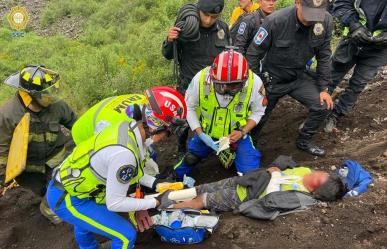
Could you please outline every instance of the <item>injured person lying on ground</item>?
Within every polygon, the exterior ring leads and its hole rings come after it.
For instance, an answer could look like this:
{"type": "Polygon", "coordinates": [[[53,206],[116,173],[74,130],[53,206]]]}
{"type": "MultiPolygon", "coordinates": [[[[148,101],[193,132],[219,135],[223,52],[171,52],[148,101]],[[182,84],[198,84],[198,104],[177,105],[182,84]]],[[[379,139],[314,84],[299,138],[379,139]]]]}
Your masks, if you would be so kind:
{"type": "Polygon", "coordinates": [[[280,156],[271,164],[269,168],[256,170],[245,175],[225,179],[217,182],[199,185],[195,187],[197,195],[194,199],[174,204],[172,208],[179,209],[179,208],[208,209],[214,211],[233,211],[252,218],[274,220],[277,216],[304,210],[320,201],[334,201],[340,199],[345,196],[351,196],[351,190],[356,189],[358,191],[360,186],[361,192],[365,192],[372,179],[370,175],[357,163],[349,160],[345,161],[343,167],[336,173],[330,173],[323,171],[310,169],[309,167],[299,166],[289,157],[285,156],[280,156]]]}

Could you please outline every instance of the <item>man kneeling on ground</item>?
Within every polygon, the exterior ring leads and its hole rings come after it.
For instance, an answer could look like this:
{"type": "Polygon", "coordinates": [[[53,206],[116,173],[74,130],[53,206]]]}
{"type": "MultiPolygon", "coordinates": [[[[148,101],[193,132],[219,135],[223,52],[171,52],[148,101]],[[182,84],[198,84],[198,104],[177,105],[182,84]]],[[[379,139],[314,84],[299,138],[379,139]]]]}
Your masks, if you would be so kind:
{"type": "MultiPolygon", "coordinates": [[[[258,203],[260,211],[265,210],[270,201],[270,208],[276,208],[288,211],[311,205],[316,204],[316,200],[325,201],[334,201],[342,198],[347,191],[345,186],[338,176],[324,171],[314,171],[307,167],[295,167],[293,163],[285,165],[279,165],[275,164],[278,159],[267,169],[261,169],[250,172],[243,176],[239,176],[225,179],[217,182],[196,186],[197,197],[192,200],[174,204],[172,208],[180,208],[209,209],[213,211],[244,211],[240,209],[241,204],[251,201],[255,201],[255,205],[258,203]],[[277,185],[277,189],[273,191],[273,184],[277,185]],[[273,204],[274,199],[277,203],[273,204]],[[301,204],[298,206],[294,203],[301,204]]],[[[257,217],[268,215],[260,213],[257,217]]],[[[269,219],[275,218],[270,215],[269,219]]]]}

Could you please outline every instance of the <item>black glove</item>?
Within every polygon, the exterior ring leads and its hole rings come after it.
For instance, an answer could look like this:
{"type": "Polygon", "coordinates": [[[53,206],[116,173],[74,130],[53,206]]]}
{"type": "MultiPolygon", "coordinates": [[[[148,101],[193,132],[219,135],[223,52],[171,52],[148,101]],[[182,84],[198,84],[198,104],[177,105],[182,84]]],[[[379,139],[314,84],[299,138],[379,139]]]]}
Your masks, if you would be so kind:
{"type": "Polygon", "coordinates": [[[383,31],[382,33],[375,37],[372,37],[373,43],[374,44],[378,46],[386,46],[387,44],[387,31],[383,31]]]}
{"type": "Polygon", "coordinates": [[[360,43],[372,43],[372,35],[368,30],[368,29],[359,23],[355,23],[349,27],[350,31],[350,37],[356,41],[360,43]]]}
{"type": "Polygon", "coordinates": [[[173,191],[169,190],[156,197],[156,199],[159,203],[159,207],[158,205],[157,209],[161,210],[169,208],[169,207],[175,203],[174,201],[169,199],[168,197],[170,192],[172,192],[173,191]]]}
{"type": "Polygon", "coordinates": [[[188,123],[182,121],[180,122],[173,122],[168,128],[168,129],[170,132],[178,137],[184,136],[182,135],[189,132],[189,127],[188,123]]]}

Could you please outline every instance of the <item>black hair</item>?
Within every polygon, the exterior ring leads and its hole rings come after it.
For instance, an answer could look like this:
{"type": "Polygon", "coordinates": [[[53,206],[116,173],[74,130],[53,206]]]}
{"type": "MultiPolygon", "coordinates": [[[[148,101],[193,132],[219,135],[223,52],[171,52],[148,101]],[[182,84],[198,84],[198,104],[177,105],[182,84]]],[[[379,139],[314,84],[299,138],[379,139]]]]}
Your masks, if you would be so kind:
{"type": "Polygon", "coordinates": [[[318,188],[313,192],[313,196],[317,199],[323,201],[334,201],[340,199],[346,194],[347,190],[346,186],[338,176],[334,174],[331,174],[326,182],[318,188]]]}

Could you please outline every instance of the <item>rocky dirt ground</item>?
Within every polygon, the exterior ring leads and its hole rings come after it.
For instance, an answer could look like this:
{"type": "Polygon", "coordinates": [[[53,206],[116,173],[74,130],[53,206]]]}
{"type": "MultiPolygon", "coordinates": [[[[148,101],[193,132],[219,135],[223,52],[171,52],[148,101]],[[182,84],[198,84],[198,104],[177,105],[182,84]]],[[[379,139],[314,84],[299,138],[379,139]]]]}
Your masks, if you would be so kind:
{"type": "MultiPolygon", "coordinates": [[[[317,169],[333,170],[341,164],[345,158],[357,160],[373,174],[374,182],[368,192],[360,197],[347,199],[334,203],[324,203],[307,211],[279,218],[274,221],[259,221],[228,213],[222,215],[219,227],[211,237],[201,244],[187,247],[173,246],[173,248],[230,248],[234,249],[243,248],[320,248],[376,248],[385,249],[387,245],[387,137],[387,105],[386,101],[387,89],[386,78],[387,74],[385,69],[385,74],[380,74],[361,96],[358,103],[351,114],[342,119],[338,127],[340,131],[330,134],[320,132],[315,139],[329,151],[325,158],[316,158],[297,150],[294,144],[297,133],[297,128],[308,113],[301,105],[289,98],[284,98],[278,105],[263,132],[259,147],[263,154],[263,166],[267,164],[280,154],[291,155],[302,165],[307,165],[317,169]]],[[[0,200],[0,249],[16,248],[43,249],[49,248],[66,249],[77,248],[73,239],[72,228],[65,224],[54,226],[44,219],[38,211],[39,199],[35,197],[27,190],[18,188],[8,192],[0,200]]],[[[221,168],[216,158],[212,157],[203,162],[194,176],[199,183],[214,181],[233,175],[234,171],[221,168]]],[[[159,163],[161,168],[171,166],[178,160],[175,153],[176,149],[173,137],[158,146],[159,163]]],[[[172,248],[171,245],[163,244],[153,231],[138,235],[137,248],[172,248]]]]}

